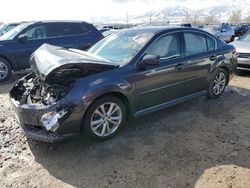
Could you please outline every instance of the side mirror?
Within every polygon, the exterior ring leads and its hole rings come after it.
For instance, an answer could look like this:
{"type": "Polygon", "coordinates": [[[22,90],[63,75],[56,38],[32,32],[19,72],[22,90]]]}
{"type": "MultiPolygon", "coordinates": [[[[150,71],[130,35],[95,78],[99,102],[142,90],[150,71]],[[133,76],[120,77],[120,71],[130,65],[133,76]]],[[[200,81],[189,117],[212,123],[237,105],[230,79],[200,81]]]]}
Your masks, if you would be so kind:
{"type": "Polygon", "coordinates": [[[155,55],[148,55],[144,56],[144,57],[142,61],[145,65],[159,65],[160,63],[160,57],[155,55]]]}
{"type": "Polygon", "coordinates": [[[28,38],[26,34],[23,34],[18,36],[18,40],[21,42],[24,42],[28,40],[28,38]]]}

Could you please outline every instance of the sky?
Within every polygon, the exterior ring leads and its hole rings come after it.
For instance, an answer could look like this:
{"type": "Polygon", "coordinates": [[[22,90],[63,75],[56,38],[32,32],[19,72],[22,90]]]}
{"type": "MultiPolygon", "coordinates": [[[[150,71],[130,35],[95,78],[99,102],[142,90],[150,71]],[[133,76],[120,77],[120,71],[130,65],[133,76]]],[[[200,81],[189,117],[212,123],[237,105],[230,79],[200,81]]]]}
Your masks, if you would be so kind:
{"type": "Polygon", "coordinates": [[[29,21],[48,20],[82,20],[90,22],[95,22],[98,18],[105,17],[111,17],[122,18],[127,16],[125,15],[138,15],[154,10],[159,10],[169,6],[182,5],[192,9],[196,9],[205,8],[218,4],[221,0],[2,0],[1,4],[0,19],[1,22],[29,21]]]}

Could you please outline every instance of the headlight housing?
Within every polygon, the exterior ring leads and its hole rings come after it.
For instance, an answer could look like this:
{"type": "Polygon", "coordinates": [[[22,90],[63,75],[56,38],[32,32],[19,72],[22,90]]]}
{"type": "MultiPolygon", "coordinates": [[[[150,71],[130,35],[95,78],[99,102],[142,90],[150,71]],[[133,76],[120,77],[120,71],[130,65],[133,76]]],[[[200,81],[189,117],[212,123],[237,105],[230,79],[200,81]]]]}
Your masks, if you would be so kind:
{"type": "Polygon", "coordinates": [[[41,122],[44,127],[45,127],[47,131],[53,131],[53,132],[57,130],[59,126],[59,120],[63,118],[68,112],[66,110],[62,110],[57,112],[56,111],[48,112],[44,114],[41,118],[41,122]]]}

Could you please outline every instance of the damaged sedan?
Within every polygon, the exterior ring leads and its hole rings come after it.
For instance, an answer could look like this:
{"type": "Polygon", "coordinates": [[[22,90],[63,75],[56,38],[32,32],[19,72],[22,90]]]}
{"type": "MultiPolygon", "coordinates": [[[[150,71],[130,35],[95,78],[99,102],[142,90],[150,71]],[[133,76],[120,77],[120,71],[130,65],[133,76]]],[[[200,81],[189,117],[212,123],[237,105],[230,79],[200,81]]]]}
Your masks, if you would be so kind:
{"type": "Polygon", "coordinates": [[[108,37],[97,43],[87,52],[74,49],[67,49],[45,44],[33,53],[30,59],[30,65],[33,71],[16,82],[10,92],[10,98],[14,108],[16,117],[24,133],[28,138],[48,142],[55,142],[78,136],[83,132],[87,137],[99,140],[107,140],[114,136],[122,127],[128,119],[145,115],[193,98],[204,95],[214,98],[221,96],[233,75],[237,64],[237,55],[234,47],[224,43],[209,33],[192,28],[170,27],[141,27],[122,31],[108,37]]]}

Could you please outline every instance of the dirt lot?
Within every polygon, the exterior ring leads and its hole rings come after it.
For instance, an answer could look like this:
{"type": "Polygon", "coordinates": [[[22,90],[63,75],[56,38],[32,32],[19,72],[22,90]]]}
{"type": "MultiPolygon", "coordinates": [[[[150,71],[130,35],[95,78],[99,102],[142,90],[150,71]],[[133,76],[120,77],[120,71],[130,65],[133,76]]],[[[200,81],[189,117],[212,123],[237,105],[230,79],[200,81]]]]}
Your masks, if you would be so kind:
{"type": "Polygon", "coordinates": [[[187,188],[191,187],[220,188],[250,188],[250,182],[250,76],[246,74],[234,78],[222,98],[212,100],[202,97],[173,107],[129,123],[118,136],[109,141],[100,143],[90,141],[83,139],[52,145],[31,141],[27,141],[25,137],[21,135],[19,127],[10,106],[7,93],[14,79],[0,85],[0,183],[1,187],[131,187],[167,187],[187,188]]]}

